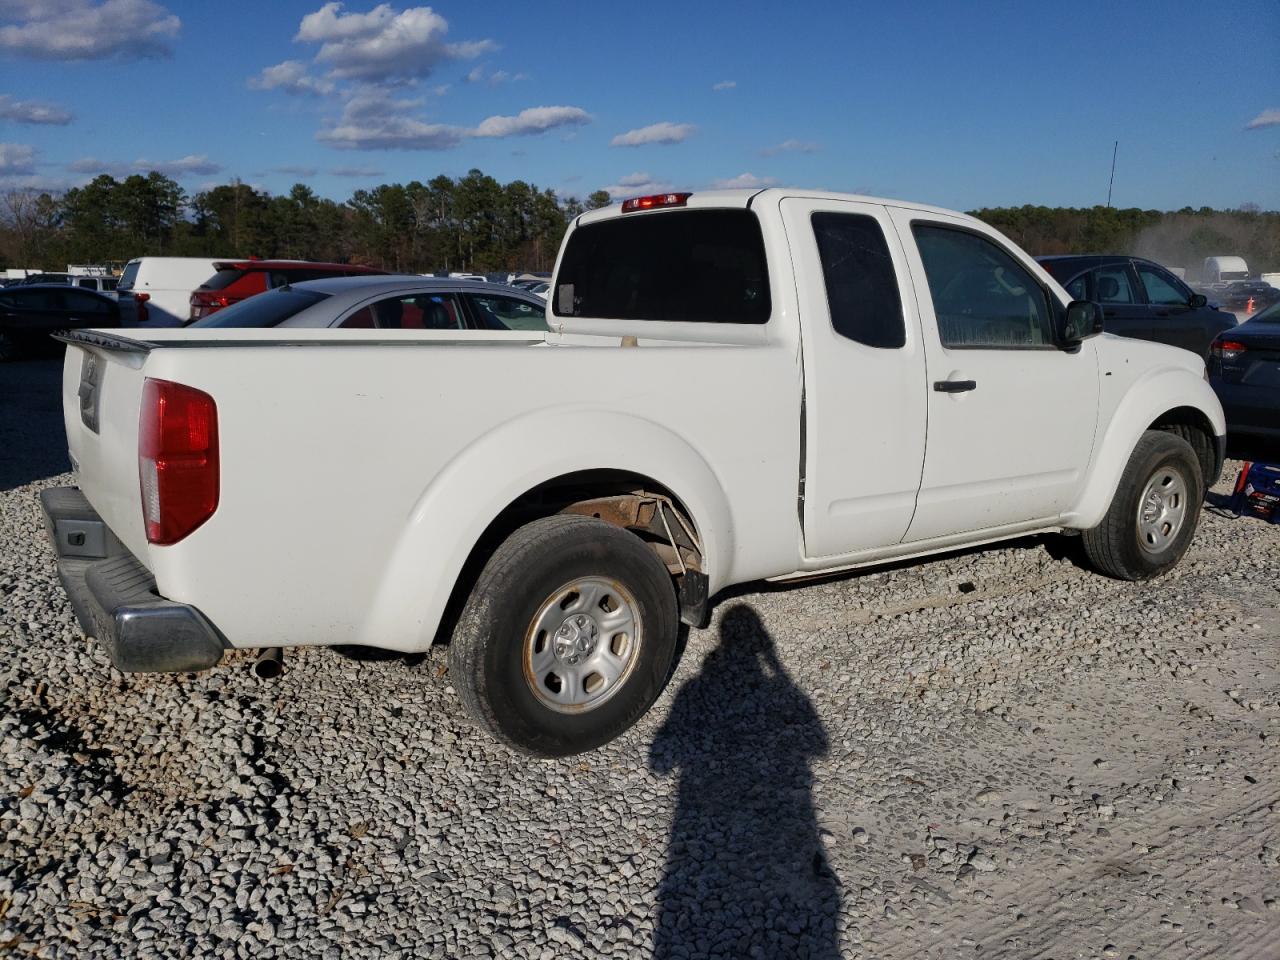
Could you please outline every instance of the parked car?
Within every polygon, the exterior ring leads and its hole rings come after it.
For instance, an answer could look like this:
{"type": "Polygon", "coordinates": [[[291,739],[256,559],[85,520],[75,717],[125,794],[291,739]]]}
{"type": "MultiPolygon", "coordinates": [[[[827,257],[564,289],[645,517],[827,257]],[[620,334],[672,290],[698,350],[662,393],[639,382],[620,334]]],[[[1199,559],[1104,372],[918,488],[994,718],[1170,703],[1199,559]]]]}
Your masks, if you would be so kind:
{"type": "Polygon", "coordinates": [[[1075,298],[1099,302],[1103,307],[1105,331],[1115,334],[1179,346],[1206,358],[1210,345],[1217,334],[1235,325],[1235,317],[1210,305],[1204,295],[1193,292],[1187,284],[1157,263],[1144,259],[1118,255],[1098,256],[1067,256],[1037,257],[1040,263],[1075,298]]]}
{"type": "Polygon", "coordinates": [[[528,293],[487,282],[388,275],[339,277],[304,282],[278,288],[232,306],[191,324],[192,328],[269,327],[336,327],[350,329],[513,330],[547,331],[544,302],[528,293]]]}
{"type": "Polygon", "coordinates": [[[1280,301],[1280,290],[1260,280],[1232,281],[1216,292],[1222,307],[1233,312],[1248,315],[1268,307],[1280,301]]]}
{"type": "Polygon", "coordinates": [[[191,295],[196,289],[215,275],[219,261],[211,258],[169,257],[142,257],[127,262],[118,284],[117,291],[125,324],[142,328],[181,327],[189,319],[191,295]]]}
{"type": "Polygon", "coordinates": [[[1255,314],[1251,319],[1218,336],[1212,346],[1208,371],[1211,385],[1222,403],[1229,433],[1234,438],[1280,441],[1280,302],[1255,314]]]}
{"type": "Polygon", "coordinates": [[[102,275],[84,275],[65,273],[38,273],[10,282],[14,285],[46,285],[53,284],[66,285],[108,294],[114,296],[118,283],[118,277],[102,275]]]}
{"type": "Polygon", "coordinates": [[[109,295],[68,287],[64,284],[38,285],[22,284],[8,286],[0,291],[0,361],[12,360],[36,347],[54,331],[87,328],[111,328],[121,326],[118,302],[109,295]]]}
{"type": "Polygon", "coordinates": [[[222,261],[215,263],[217,272],[193,292],[190,298],[189,322],[194,322],[254,295],[285,285],[332,277],[364,275],[386,275],[386,270],[359,265],[291,260],[248,260],[244,261],[222,261]]]}
{"type": "MultiPolygon", "coordinates": [[[[630,726],[658,696],[674,664],[678,619],[705,625],[711,595],[737,582],[804,577],[1032,534],[1078,530],[1091,564],[1111,576],[1138,581],[1170,570],[1191,542],[1205,489],[1219,474],[1226,423],[1197,356],[1160,344],[1103,335],[1100,306],[1075,300],[1007,238],[972,217],[924,206],[793,189],[661,194],[578,216],[563,238],[548,316],[556,332],[473,329],[409,329],[403,304],[391,329],[224,329],[216,323],[281,297],[325,302],[333,320],[362,313],[334,310],[339,291],[396,279],[334,278],[265,293],[187,330],[69,333],[63,380],[68,442],[81,485],[42,494],[62,578],[80,621],[123,671],[194,671],[218,664],[227,649],[355,643],[415,652],[451,636],[449,679],[480,728],[532,755],[565,755],[598,746],[630,726]]],[[[415,293],[412,316],[435,311],[415,293]]]]}

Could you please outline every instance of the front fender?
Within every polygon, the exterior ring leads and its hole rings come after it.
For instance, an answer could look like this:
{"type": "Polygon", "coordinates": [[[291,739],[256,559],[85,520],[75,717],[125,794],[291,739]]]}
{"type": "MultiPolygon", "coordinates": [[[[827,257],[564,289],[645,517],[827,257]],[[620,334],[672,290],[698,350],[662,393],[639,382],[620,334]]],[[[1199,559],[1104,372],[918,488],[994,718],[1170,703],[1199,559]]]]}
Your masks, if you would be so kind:
{"type": "Polygon", "coordinates": [[[596,469],[622,470],[644,475],[670,489],[690,511],[705,552],[705,567],[712,594],[724,584],[733,547],[733,528],[723,487],[708,463],[689,442],[667,427],[634,415],[605,410],[547,408],[518,417],[472,442],[440,470],[418,498],[381,576],[381,586],[361,633],[360,643],[406,651],[419,651],[430,647],[450,594],[467,558],[489,524],[517,498],[542,483],[570,473],[596,469]]]}
{"type": "Polygon", "coordinates": [[[1226,434],[1226,424],[1220,402],[1204,379],[1182,366],[1160,366],[1145,374],[1130,385],[1119,402],[1097,447],[1082,493],[1072,510],[1062,516],[1063,525],[1078,529],[1089,529],[1101,522],[1111,502],[1123,472],[1142,434],[1164,414],[1177,408],[1192,408],[1202,413],[1219,438],[1226,434]]]}

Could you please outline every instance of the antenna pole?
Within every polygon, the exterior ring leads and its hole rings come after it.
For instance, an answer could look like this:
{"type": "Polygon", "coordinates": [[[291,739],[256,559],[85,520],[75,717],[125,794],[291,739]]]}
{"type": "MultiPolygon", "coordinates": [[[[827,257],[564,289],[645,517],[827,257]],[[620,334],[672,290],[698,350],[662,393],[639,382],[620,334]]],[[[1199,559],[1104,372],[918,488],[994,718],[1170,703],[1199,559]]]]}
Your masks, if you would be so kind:
{"type": "Polygon", "coordinates": [[[1114,142],[1113,151],[1113,157],[1106,205],[1109,209],[1111,207],[1112,189],[1114,182],[1114,177],[1116,162],[1116,158],[1118,151],[1118,140],[1114,142]]]}

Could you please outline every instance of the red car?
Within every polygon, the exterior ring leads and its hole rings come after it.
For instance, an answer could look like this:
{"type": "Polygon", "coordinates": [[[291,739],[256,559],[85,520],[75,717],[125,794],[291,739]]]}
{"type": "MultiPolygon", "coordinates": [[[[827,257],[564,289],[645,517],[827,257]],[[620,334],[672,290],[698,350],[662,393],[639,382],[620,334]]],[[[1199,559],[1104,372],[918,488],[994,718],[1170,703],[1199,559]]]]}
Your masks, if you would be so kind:
{"type": "Polygon", "coordinates": [[[292,260],[247,260],[215,262],[216,274],[192,293],[190,300],[190,315],[188,323],[204,318],[225,307],[265,291],[291,283],[334,277],[375,274],[386,274],[384,270],[359,265],[292,260]]]}

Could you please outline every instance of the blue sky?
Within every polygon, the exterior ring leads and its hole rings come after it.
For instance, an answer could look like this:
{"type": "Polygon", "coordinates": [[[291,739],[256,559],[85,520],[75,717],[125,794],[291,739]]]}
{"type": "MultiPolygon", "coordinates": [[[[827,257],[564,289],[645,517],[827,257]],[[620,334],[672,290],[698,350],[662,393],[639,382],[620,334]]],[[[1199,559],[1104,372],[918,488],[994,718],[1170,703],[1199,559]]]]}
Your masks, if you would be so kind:
{"type": "Polygon", "coordinates": [[[965,209],[1028,203],[1079,206],[1105,202],[1113,141],[1120,140],[1113,204],[1148,208],[1280,206],[1280,15],[1274,2],[979,4],[742,3],[446,2],[427,8],[394,4],[219,0],[0,0],[0,186],[68,186],[104,173],[158,167],[191,191],[235,178],[278,193],[299,181],[340,200],[356,188],[480,169],[504,182],[518,178],[580,198],[601,187],[621,196],[661,189],[773,183],[898,197],[965,209]]]}

